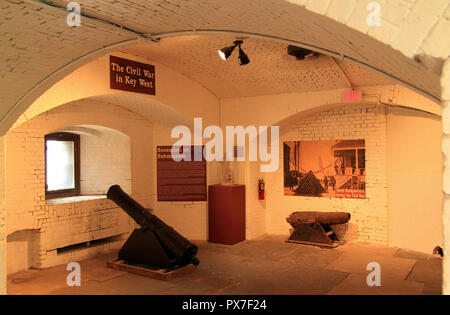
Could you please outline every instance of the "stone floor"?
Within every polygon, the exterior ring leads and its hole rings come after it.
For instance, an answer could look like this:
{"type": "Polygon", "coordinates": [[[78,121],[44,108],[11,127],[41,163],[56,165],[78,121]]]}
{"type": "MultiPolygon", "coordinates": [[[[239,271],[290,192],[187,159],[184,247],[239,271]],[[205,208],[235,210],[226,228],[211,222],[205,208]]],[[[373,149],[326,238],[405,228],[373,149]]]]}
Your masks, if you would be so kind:
{"type": "Polygon", "coordinates": [[[401,249],[360,243],[348,243],[333,249],[284,242],[285,236],[265,236],[256,240],[247,241],[231,246],[203,242],[198,242],[200,265],[193,272],[169,281],[162,281],[110,269],[106,267],[106,261],[115,257],[114,252],[79,262],[81,266],[81,287],[68,287],[65,279],[69,273],[64,264],[43,270],[31,270],[19,272],[8,276],[8,294],[201,294],[374,294],[441,294],[441,260],[430,255],[401,249]],[[381,268],[381,286],[368,287],[366,279],[371,270],[366,270],[369,262],[378,262],[381,268]]]}

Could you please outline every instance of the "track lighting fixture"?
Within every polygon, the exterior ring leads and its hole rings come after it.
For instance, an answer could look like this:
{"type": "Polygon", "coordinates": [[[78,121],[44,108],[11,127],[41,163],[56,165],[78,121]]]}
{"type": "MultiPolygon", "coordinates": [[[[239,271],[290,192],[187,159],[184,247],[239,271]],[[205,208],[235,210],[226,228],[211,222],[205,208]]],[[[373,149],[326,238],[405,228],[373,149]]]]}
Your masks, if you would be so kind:
{"type": "Polygon", "coordinates": [[[239,55],[238,59],[239,63],[241,66],[244,65],[248,64],[250,61],[248,57],[241,48],[239,44],[239,55]]]}
{"type": "Polygon", "coordinates": [[[219,50],[218,51],[220,57],[224,60],[228,59],[228,58],[232,53],[236,46],[236,45],[233,46],[225,47],[219,50]]]}
{"type": "Polygon", "coordinates": [[[218,51],[219,55],[223,60],[227,60],[231,55],[235,48],[238,47],[239,51],[239,55],[238,59],[240,66],[248,64],[250,60],[246,54],[244,52],[241,47],[241,44],[243,44],[243,40],[237,40],[232,43],[235,45],[231,46],[225,47],[221,49],[218,51]]]}

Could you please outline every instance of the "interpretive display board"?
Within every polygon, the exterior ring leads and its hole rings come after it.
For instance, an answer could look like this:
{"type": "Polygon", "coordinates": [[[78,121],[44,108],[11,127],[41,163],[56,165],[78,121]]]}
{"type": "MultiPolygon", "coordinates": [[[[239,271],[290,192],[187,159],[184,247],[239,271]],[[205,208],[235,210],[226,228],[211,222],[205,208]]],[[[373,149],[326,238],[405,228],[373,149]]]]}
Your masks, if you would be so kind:
{"type": "Polygon", "coordinates": [[[284,142],[284,195],[323,197],[365,199],[366,168],[365,161],[365,140],[331,140],[327,141],[292,141],[284,142]]]}
{"type": "Polygon", "coordinates": [[[187,146],[185,151],[182,147],[172,149],[172,146],[157,146],[156,154],[157,162],[157,197],[158,201],[207,201],[207,188],[206,190],[207,178],[206,161],[203,156],[201,161],[194,161],[194,146],[187,146]],[[172,150],[178,150],[177,155],[184,158],[177,162],[173,159],[172,154],[172,150]]]}

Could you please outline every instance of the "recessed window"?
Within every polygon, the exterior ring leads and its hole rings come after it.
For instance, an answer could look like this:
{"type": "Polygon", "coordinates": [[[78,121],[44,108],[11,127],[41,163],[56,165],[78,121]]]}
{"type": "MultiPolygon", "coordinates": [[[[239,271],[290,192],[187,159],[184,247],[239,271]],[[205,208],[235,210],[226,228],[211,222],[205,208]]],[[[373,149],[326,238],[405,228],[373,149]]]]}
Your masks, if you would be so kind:
{"type": "Polygon", "coordinates": [[[55,198],[73,196],[79,195],[80,191],[80,135],[64,132],[50,134],[45,136],[46,177],[46,198],[55,198]]]}

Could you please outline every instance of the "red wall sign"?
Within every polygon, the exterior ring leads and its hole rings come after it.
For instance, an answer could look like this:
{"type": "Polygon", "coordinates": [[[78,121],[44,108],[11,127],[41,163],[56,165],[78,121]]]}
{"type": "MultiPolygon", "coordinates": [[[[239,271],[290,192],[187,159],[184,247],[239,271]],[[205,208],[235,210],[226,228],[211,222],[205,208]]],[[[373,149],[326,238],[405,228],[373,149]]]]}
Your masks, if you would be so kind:
{"type": "Polygon", "coordinates": [[[146,94],[155,95],[155,68],[153,65],[145,64],[113,56],[110,56],[110,88],[114,89],[146,94]]]}
{"type": "Polygon", "coordinates": [[[360,97],[360,91],[356,90],[352,90],[350,91],[346,91],[345,94],[345,102],[358,102],[360,97]]]}

